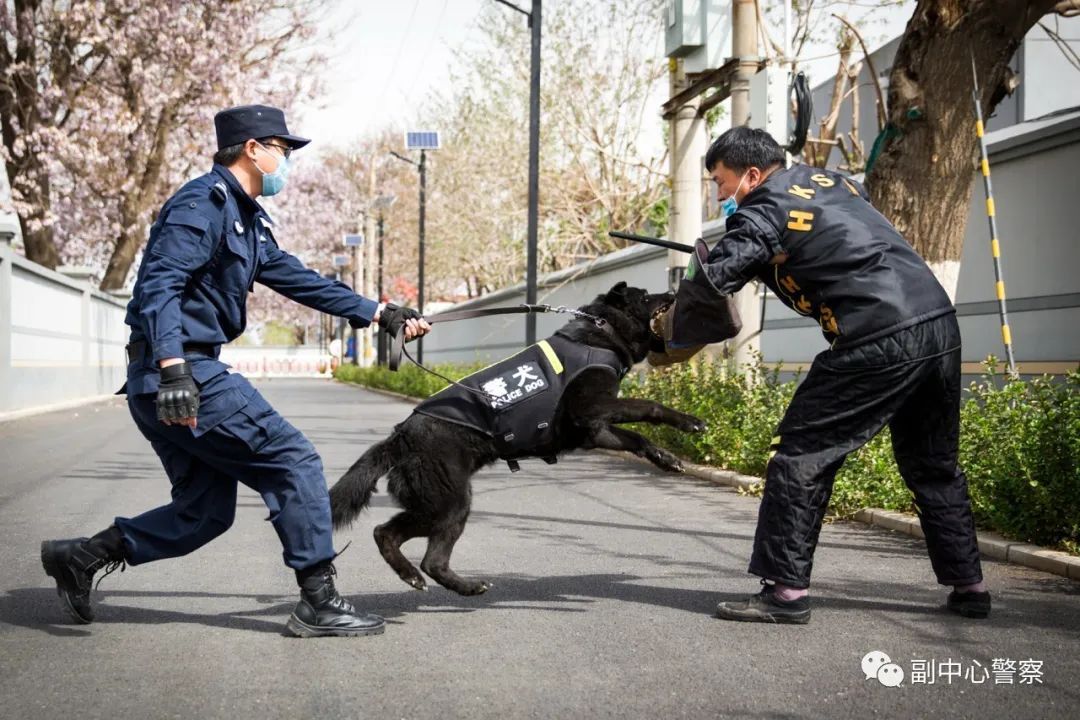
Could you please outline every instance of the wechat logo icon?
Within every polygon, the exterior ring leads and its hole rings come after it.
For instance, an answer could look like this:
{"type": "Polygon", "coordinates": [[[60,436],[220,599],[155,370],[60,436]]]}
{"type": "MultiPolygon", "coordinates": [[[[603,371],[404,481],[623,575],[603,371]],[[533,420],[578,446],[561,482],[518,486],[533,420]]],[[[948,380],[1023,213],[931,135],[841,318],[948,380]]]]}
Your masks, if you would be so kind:
{"type": "Polygon", "coordinates": [[[880,651],[871,651],[862,657],[861,668],[866,679],[876,678],[885,687],[896,687],[901,685],[905,677],[904,670],[899,664],[893,663],[888,655],[880,651]]]}

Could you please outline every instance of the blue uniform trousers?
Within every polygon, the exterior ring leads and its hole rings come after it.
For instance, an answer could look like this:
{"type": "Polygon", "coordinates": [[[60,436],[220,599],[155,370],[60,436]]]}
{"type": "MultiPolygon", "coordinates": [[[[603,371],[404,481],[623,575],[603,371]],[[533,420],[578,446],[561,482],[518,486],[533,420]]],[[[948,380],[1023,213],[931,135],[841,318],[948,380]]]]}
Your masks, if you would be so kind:
{"type": "Polygon", "coordinates": [[[269,517],[283,545],[285,565],[299,570],[334,557],[329,499],[321,461],[312,444],[294,427],[280,416],[241,374],[222,373],[202,383],[198,429],[162,423],[157,419],[155,393],[128,395],[129,409],[136,423],[161,460],[172,486],[172,502],[132,518],[116,518],[116,524],[125,537],[129,565],[188,554],[225,532],[234,521],[238,482],[260,493],[269,510],[269,517]]]}

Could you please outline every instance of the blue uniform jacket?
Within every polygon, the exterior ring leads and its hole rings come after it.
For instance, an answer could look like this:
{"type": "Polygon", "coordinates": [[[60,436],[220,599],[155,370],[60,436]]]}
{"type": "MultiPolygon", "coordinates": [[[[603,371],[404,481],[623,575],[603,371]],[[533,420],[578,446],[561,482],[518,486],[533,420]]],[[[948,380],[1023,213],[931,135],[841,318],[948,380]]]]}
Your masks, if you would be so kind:
{"type": "Polygon", "coordinates": [[[306,306],[365,325],[370,324],[378,305],[375,301],[358,296],[348,285],[325,278],[280,248],[273,234],[273,221],[261,206],[246,194],[231,172],[216,163],[212,171],[185,184],[162,208],[151,230],[126,316],[131,341],[147,344],[143,357],[130,360],[127,383],[120,393],[137,394],[157,392],[159,359],[185,357],[191,365],[195,381],[203,384],[229,368],[216,358],[219,346],[238,337],[246,327],[246,300],[256,281],[306,306]],[[213,354],[185,352],[184,347],[193,345],[213,348],[213,354]]]}

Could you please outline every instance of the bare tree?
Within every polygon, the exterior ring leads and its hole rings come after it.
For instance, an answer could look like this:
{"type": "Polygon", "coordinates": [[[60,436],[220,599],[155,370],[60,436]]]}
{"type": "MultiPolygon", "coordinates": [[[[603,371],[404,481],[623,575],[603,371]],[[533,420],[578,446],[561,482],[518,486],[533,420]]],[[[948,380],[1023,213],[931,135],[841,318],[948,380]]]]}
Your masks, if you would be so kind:
{"type": "MultiPolygon", "coordinates": [[[[606,235],[610,228],[641,227],[656,211],[666,192],[661,145],[661,130],[654,113],[665,65],[657,56],[660,0],[602,3],[577,0],[555,4],[545,13],[540,164],[540,268],[549,272],[622,247],[606,235]]],[[[529,55],[529,31],[518,17],[493,5],[478,18],[483,44],[460,52],[451,92],[430,99],[425,120],[444,131],[444,149],[430,155],[428,210],[428,278],[435,292],[429,296],[479,293],[516,282],[524,275],[527,195],[529,55]]]]}
{"type": "Polygon", "coordinates": [[[846,28],[841,28],[837,45],[839,55],[837,69],[833,81],[830,105],[828,111],[820,121],[817,135],[808,137],[803,153],[804,163],[818,167],[826,167],[833,147],[837,145],[836,130],[844,101],[850,96],[858,97],[857,87],[855,83],[858,73],[852,74],[850,60],[855,41],[854,34],[846,28]]]}

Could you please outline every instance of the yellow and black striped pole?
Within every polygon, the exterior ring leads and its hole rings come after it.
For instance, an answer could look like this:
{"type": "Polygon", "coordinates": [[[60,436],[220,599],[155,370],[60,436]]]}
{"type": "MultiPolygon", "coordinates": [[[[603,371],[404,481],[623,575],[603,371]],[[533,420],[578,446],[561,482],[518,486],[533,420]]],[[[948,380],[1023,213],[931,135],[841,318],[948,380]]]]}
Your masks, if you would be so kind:
{"type": "Polygon", "coordinates": [[[1005,348],[1009,374],[1016,377],[1017,373],[1007,312],[1005,289],[1002,273],[1000,242],[998,236],[995,214],[995,209],[987,148],[984,135],[984,128],[974,56],[972,54],[972,67],[974,88],[973,95],[976,118],[976,131],[980,148],[981,160],[981,168],[986,198],[986,208],[990,229],[992,254],[996,285],[996,294],[1000,316],[1002,337],[1005,348]]]}

